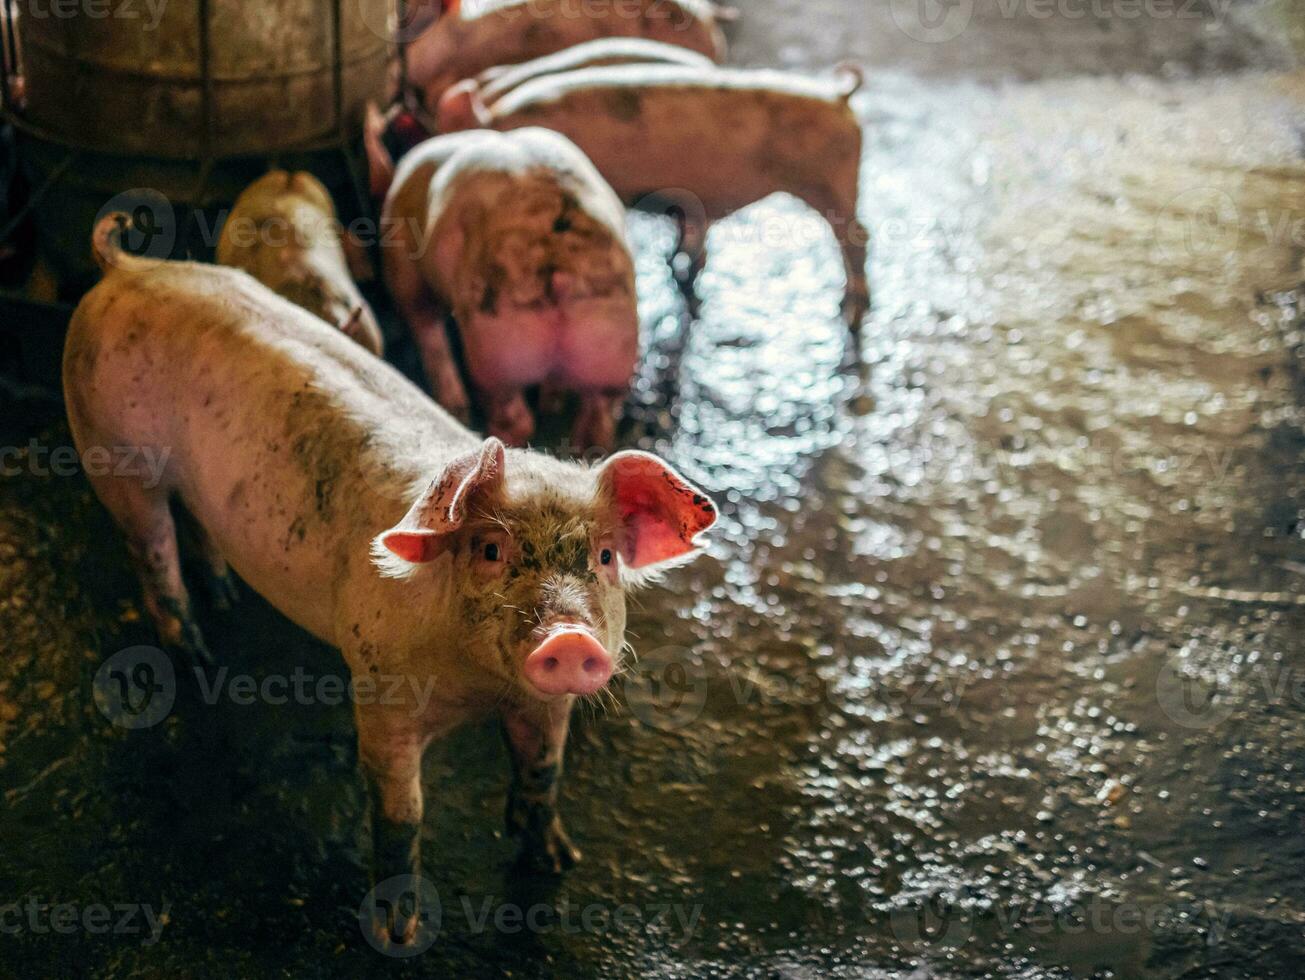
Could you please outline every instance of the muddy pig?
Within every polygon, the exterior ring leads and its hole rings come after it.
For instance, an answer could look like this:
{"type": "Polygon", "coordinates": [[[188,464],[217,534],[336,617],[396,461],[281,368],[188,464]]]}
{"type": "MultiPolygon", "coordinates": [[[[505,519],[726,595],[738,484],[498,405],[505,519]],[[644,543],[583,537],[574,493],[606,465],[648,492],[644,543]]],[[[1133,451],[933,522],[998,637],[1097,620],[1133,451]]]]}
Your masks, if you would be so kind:
{"type": "Polygon", "coordinates": [[[847,282],[843,311],[855,331],[870,303],[865,271],[868,234],[856,218],[862,135],[848,101],[863,82],[859,70],[846,65],[834,79],[807,78],[774,71],[649,65],[597,67],[536,78],[510,91],[489,107],[472,92],[473,111],[481,125],[506,132],[524,126],[543,126],[567,135],[584,151],[627,204],[675,214],[681,225],[680,251],[688,256],[681,282],[692,300],[692,284],[705,261],[705,237],[709,223],[776,192],[787,192],[805,201],[831,223],[843,253],[847,282]]]}
{"type": "Polygon", "coordinates": [[[434,112],[444,91],[461,80],[472,78],[493,67],[523,63],[582,43],[606,37],[641,37],[687,48],[719,61],[725,58],[725,42],[719,23],[737,16],[732,9],[719,7],[707,0],[601,0],[595,4],[573,0],[492,0],[442,16],[407,46],[405,54],[407,83],[419,91],[429,112],[434,112]]]}
{"type": "MultiPolygon", "coordinates": [[[[616,417],[634,372],[638,351],[638,324],[633,263],[625,237],[625,213],[617,197],[575,145],[554,132],[530,128],[508,134],[480,131],[436,137],[418,146],[400,162],[382,209],[382,261],[385,283],[419,344],[428,381],[441,405],[464,419],[470,402],[449,346],[447,317],[456,319],[467,369],[491,433],[517,446],[525,443],[534,432],[534,419],[523,394],[529,385],[580,393],[581,405],[572,433],[574,447],[610,449],[615,437],[616,417]]],[[[389,163],[379,139],[371,133],[367,144],[374,171],[382,172],[389,163]]]]}
{"type": "MultiPolygon", "coordinates": [[[[354,679],[359,757],[371,800],[374,878],[418,873],[423,808],[421,761],[425,746],[471,718],[499,714],[514,764],[506,820],[530,866],[560,872],[578,859],[554,808],[569,717],[575,698],[598,696],[621,663],[627,589],[696,552],[716,513],[708,498],[660,458],[626,450],[591,468],[474,436],[383,361],[236,269],[185,262],[157,262],[123,254],[118,240],[127,216],[111,214],[96,228],[96,250],[107,272],[73,314],[64,356],[64,384],[72,433],[81,451],[100,446],[153,447],[168,461],[160,482],[137,475],[91,475],[93,488],[124,534],[160,637],[182,656],[205,656],[180,568],[172,504],[199,524],[204,564],[221,580],[233,571],[297,625],[339,649],[354,679]]],[[[379,909],[378,931],[399,942],[412,938],[418,913],[399,916],[379,909]]]]}
{"type": "Polygon", "coordinates": [[[374,354],[382,354],[382,336],[374,314],[356,286],[350,269],[363,274],[370,271],[361,247],[342,236],[334,205],[325,187],[309,173],[273,170],[247,187],[237,199],[221,230],[216,257],[219,263],[245,270],[269,288],[333,325],[374,354]]]}
{"type": "Polygon", "coordinates": [[[445,92],[436,110],[437,129],[442,133],[479,127],[472,100],[472,93],[479,93],[481,104],[490,108],[504,95],[528,81],[546,75],[614,64],[645,63],[676,64],[692,67],[710,68],[713,62],[705,56],[682,47],[639,38],[608,38],[582,44],[520,65],[492,68],[473,80],[462,81],[445,92]]]}

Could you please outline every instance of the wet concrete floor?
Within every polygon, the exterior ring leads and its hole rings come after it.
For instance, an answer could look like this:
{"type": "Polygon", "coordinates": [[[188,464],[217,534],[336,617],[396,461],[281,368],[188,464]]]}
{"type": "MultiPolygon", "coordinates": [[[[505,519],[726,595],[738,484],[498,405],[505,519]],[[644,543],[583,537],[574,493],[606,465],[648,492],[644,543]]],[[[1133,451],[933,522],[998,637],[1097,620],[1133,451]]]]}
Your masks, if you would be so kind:
{"type": "MultiPolygon", "coordinates": [[[[387,963],[363,941],[356,915],[367,886],[350,710],[339,704],[208,703],[183,682],[165,719],[143,730],[115,727],[95,705],[92,680],[105,657],[151,640],[120,545],[82,476],[51,473],[48,451],[69,441],[56,405],[7,395],[3,437],[13,447],[0,496],[0,976],[829,977],[1298,977],[1305,968],[1305,600],[1305,388],[1302,384],[1305,78],[1292,70],[1303,22],[1285,3],[1135,6],[1002,2],[912,3],[743,0],[736,60],[813,68],[854,56],[872,68],[858,107],[867,129],[862,218],[872,228],[875,305],[855,364],[836,314],[843,275],[829,233],[795,201],[775,198],[714,229],[701,318],[686,331],[661,255],[670,232],[652,218],[633,217],[649,353],[634,411],[642,439],[715,493],[724,513],[708,555],[641,596],[630,622],[641,663],[610,713],[578,717],[563,794],[565,817],[587,860],[559,884],[515,877],[500,826],[507,761],[493,726],[466,730],[428,754],[424,868],[439,896],[439,934],[419,957],[387,963]],[[54,932],[47,906],[73,903],[73,928],[54,932]]],[[[211,643],[234,675],[342,675],[342,661],[248,593],[236,612],[203,615],[211,643]]]]}

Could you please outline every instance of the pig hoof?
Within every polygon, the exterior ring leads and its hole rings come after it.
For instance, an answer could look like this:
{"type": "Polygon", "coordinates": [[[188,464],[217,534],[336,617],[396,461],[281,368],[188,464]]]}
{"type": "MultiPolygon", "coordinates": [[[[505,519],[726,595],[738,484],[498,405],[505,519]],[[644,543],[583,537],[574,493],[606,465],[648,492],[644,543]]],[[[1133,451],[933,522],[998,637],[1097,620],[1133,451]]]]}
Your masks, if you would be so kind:
{"type": "Polygon", "coordinates": [[[863,320],[869,308],[869,299],[867,295],[854,293],[850,293],[844,299],[842,305],[842,314],[852,332],[858,335],[863,320]]]}
{"type": "Polygon", "coordinates": [[[201,630],[187,610],[174,600],[166,600],[163,604],[169,618],[159,625],[160,639],[166,648],[189,661],[192,665],[209,666],[214,665],[214,660],[205,643],[201,630]]]}
{"type": "Polygon", "coordinates": [[[579,850],[573,845],[560,825],[554,825],[541,839],[525,841],[517,863],[519,871],[527,873],[556,875],[568,871],[580,861],[582,856],[579,850]]]}
{"type": "Polygon", "coordinates": [[[220,611],[229,611],[239,602],[239,595],[234,576],[229,572],[213,574],[210,581],[210,591],[214,608],[220,611]]]}
{"type": "Polygon", "coordinates": [[[400,948],[412,945],[416,939],[420,916],[415,911],[409,916],[403,915],[397,908],[393,909],[393,919],[379,908],[373,912],[372,933],[379,949],[400,948]]]}
{"type": "Polygon", "coordinates": [[[174,649],[190,660],[193,665],[206,667],[213,666],[215,661],[207,647],[199,628],[191,622],[186,624],[180,643],[174,644],[174,649]]]}

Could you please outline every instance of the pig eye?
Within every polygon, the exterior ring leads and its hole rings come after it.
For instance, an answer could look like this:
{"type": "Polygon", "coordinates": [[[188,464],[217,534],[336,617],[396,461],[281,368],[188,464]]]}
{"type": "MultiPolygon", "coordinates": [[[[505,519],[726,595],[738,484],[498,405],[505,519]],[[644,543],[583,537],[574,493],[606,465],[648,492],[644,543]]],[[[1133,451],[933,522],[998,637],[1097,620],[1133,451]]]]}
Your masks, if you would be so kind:
{"type": "Polygon", "coordinates": [[[607,566],[611,564],[613,557],[611,549],[605,548],[600,551],[600,562],[603,566],[607,566]]]}
{"type": "Polygon", "coordinates": [[[484,546],[483,555],[485,560],[489,562],[496,562],[500,560],[501,554],[500,546],[496,543],[489,543],[484,546]]]}

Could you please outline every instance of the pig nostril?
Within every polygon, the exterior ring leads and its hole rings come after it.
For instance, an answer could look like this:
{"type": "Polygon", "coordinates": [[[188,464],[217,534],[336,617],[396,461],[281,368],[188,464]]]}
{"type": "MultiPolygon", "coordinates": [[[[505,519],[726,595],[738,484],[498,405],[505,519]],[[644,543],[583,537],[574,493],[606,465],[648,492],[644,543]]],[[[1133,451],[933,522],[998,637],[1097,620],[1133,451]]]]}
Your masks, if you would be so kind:
{"type": "Polygon", "coordinates": [[[559,662],[555,656],[550,656],[545,659],[542,664],[543,669],[547,672],[551,672],[557,669],[559,662]]]}
{"type": "Polygon", "coordinates": [[[583,663],[582,668],[585,673],[589,674],[596,673],[600,667],[598,659],[594,657],[588,657],[583,663]]]}

